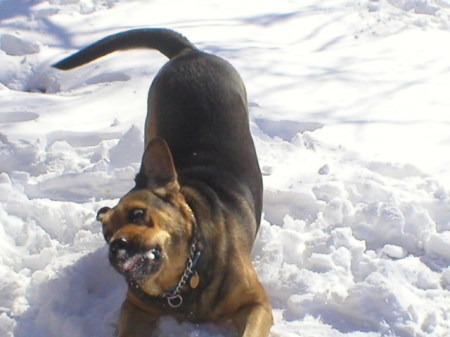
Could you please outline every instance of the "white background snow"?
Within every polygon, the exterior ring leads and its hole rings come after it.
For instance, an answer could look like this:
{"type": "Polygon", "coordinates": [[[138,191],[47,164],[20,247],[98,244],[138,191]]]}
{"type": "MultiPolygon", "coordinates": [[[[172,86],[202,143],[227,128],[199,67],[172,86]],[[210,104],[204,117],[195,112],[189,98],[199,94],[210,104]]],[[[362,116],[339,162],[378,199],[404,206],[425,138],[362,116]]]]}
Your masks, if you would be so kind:
{"type": "MultiPolygon", "coordinates": [[[[188,0],[0,0],[0,337],[71,337],[112,336],[126,285],[107,263],[107,252],[95,214],[100,207],[114,204],[132,185],[142,152],[147,90],[156,71],[165,63],[164,57],[153,51],[120,52],[68,73],[50,69],[51,64],[86,45],[109,34],[137,27],[167,27],[181,32],[200,48],[224,57],[236,67],[246,82],[249,96],[252,129],[264,176],[265,190],[264,220],[253,253],[254,263],[272,301],[275,319],[271,337],[446,337],[450,335],[450,0],[276,0],[188,0]]],[[[234,336],[233,329],[209,324],[197,326],[164,318],[159,329],[163,336],[234,336]]]]}

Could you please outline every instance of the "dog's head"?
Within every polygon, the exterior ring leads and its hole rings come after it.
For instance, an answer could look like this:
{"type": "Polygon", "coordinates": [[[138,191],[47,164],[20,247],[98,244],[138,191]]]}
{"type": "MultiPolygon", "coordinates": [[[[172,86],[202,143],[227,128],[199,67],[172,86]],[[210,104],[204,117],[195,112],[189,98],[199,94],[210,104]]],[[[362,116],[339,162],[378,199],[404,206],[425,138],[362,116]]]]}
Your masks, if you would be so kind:
{"type": "Polygon", "coordinates": [[[148,145],[144,154],[140,171],[136,178],[136,186],[122,198],[114,208],[104,207],[98,211],[97,218],[102,224],[103,234],[109,246],[109,260],[113,267],[120,273],[124,274],[130,285],[137,285],[149,295],[159,295],[164,291],[178,282],[178,278],[182,274],[188,254],[189,242],[193,232],[193,214],[181,193],[171,153],[165,141],[160,138],[155,138],[148,145]]]}

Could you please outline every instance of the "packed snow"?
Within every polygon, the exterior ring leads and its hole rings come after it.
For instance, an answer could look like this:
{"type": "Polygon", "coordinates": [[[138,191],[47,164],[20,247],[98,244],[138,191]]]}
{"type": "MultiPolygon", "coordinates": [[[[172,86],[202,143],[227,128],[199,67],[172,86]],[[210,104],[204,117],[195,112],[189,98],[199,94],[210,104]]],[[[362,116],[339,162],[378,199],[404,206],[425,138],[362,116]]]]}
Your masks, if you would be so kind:
{"type": "MultiPolygon", "coordinates": [[[[271,298],[275,320],[270,337],[450,337],[450,94],[450,0],[336,0],[332,1],[248,0],[171,0],[0,0],[0,321],[0,337],[67,337],[114,336],[119,308],[126,290],[125,282],[108,264],[106,247],[95,214],[100,207],[114,204],[132,185],[142,157],[146,96],[152,78],[166,60],[156,52],[140,50],[117,53],[75,70],[61,73],[49,65],[94,41],[112,33],[139,27],[167,27],[181,32],[201,49],[224,57],[236,67],[246,82],[249,97],[252,128],[265,183],[264,216],[253,252],[254,265],[271,298]]],[[[160,321],[159,333],[165,336],[214,337],[236,336],[231,326],[181,324],[168,316],[160,321]]]]}

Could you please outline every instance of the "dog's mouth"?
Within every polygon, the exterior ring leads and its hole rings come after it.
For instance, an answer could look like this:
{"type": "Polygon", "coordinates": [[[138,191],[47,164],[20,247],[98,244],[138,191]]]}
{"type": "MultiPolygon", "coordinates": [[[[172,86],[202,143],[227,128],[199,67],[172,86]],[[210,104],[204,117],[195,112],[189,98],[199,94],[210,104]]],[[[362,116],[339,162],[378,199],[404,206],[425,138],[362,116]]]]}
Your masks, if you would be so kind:
{"type": "Polygon", "coordinates": [[[113,253],[110,252],[110,262],[117,271],[125,276],[129,282],[137,282],[142,281],[149,276],[157,272],[161,266],[162,258],[162,252],[160,247],[155,247],[148,250],[140,252],[136,252],[131,254],[125,250],[119,250],[113,253]]]}

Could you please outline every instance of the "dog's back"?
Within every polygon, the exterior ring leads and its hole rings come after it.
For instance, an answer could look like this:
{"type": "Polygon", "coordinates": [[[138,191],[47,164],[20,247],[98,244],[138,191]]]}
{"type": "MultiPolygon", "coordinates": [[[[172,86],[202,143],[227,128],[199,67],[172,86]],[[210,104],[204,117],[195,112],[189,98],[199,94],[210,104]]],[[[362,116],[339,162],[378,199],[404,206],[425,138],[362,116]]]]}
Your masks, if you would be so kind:
{"type": "Polygon", "coordinates": [[[246,93],[244,85],[239,75],[229,63],[215,56],[197,51],[186,51],[170,61],[156,76],[149,93],[149,116],[153,116],[157,132],[152,136],[159,136],[167,141],[172,152],[181,184],[192,178],[209,179],[209,183],[217,190],[231,190],[239,188],[242,195],[242,186],[249,186],[254,206],[258,224],[261,211],[261,199],[262,187],[261,176],[254,147],[249,128],[246,93]]]}
{"type": "Polygon", "coordinates": [[[203,181],[221,195],[233,190],[246,198],[253,207],[257,227],[259,225],[262,207],[262,181],[255,150],[249,127],[246,91],[238,72],[226,61],[216,56],[202,52],[181,35],[168,29],[138,29],[117,34],[103,39],[54,65],[54,67],[65,70],[74,68],[117,50],[123,50],[137,48],[147,48],[156,49],[171,59],[159,72],[153,82],[149,94],[149,113],[147,119],[145,144],[157,136],[166,140],[172,152],[179,179],[181,184],[197,180],[203,181]]]}

